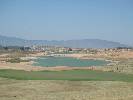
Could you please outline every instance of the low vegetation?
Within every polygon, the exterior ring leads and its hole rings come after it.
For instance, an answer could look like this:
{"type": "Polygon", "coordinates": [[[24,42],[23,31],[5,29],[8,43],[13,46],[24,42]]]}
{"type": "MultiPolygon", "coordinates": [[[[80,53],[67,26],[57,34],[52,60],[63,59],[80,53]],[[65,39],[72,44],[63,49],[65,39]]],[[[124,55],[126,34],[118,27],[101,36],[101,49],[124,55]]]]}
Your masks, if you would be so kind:
{"type": "Polygon", "coordinates": [[[120,73],[131,74],[133,75],[133,59],[125,59],[127,60],[123,59],[125,60],[121,60],[117,63],[112,65],[106,66],[97,67],[96,69],[99,70],[107,71],[120,73]]]}
{"type": "Polygon", "coordinates": [[[7,61],[7,62],[14,63],[27,62],[29,62],[29,60],[23,60],[19,58],[13,58],[8,60],[7,61]]]}
{"type": "Polygon", "coordinates": [[[133,75],[131,74],[126,74],[111,72],[94,71],[90,70],[77,70],[61,71],[32,71],[28,72],[30,71],[14,70],[0,70],[0,77],[10,78],[14,79],[23,80],[66,80],[79,81],[83,80],[81,81],[120,81],[133,82],[133,75]]]}
{"type": "Polygon", "coordinates": [[[60,80],[27,80],[17,80],[4,78],[0,78],[0,100],[133,100],[133,83],[129,82],[108,81],[70,81],[64,80],[66,81],[60,80]]]}

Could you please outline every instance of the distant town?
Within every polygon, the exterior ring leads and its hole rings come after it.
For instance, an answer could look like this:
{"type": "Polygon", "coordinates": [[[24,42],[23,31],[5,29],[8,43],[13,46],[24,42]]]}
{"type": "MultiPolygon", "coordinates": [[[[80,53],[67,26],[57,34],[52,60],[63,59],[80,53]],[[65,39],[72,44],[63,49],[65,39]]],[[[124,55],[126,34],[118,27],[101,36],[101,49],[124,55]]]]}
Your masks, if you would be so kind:
{"type": "Polygon", "coordinates": [[[54,54],[65,54],[78,53],[91,54],[95,54],[101,52],[99,53],[105,52],[103,53],[110,52],[120,52],[129,51],[133,51],[133,48],[129,47],[131,48],[125,47],[109,48],[101,48],[97,49],[93,48],[71,48],[67,47],[51,46],[46,46],[34,45],[32,46],[0,46],[0,52],[7,52],[18,51],[33,52],[44,52],[45,55],[54,54]]]}

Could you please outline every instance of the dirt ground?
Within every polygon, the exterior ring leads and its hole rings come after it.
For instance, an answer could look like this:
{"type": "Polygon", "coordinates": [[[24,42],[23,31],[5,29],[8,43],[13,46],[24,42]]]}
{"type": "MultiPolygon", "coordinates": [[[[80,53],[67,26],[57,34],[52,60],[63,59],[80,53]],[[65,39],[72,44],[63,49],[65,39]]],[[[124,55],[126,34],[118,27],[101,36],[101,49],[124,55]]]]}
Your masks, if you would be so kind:
{"type": "MultiPolygon", "coordinates": [[[[74,57],[84,59],[103,59],[105,60],[110,59],[114,61],[121,61],[121,62],[117,64],[113,62],[113,65],[111,65],[103,67],[104,66],[100,67],[91,66],[79,68],[80,67],[74,67],[74,68],[66,66],[48,67],[50,68],[46,67],[36,66],[36,67],[32,65],[34,62],[35,61],[27,62],[15,63],[11,63],[3,61],[3,60],[8,59],[10,58],[6,56],[9,55],[7,56],[12,56],[8,54],[1,54],[0,57],[0,69],[13,69],[22,70],[31,71],[35,70],[33,71],[44,70],[63,70],[80,69],[98,70],[109,71],[119,72],[131,74],[133,73],[133,51],[107,51],[105,52],[101,52],[94,54],[65,54],[66,57],[74,57]]],[[[27,57],[33,57],[44,56],[44,53],[40,53],[42,52],[38,53],[32,54],[27,55],[27,57]]],[[[18,55],[17,56],[23,55],[24,57],[24,54],[14,54],[15,53],[11,54],[14,56],[18,55]]]]}
{"type": "Polygon", "coordinates": [[[133,83],[121,82],[103,81],[61,81],[39,80],[16,80],[10,79],[0,78],[0,100],[133,100],[133,83]]]}

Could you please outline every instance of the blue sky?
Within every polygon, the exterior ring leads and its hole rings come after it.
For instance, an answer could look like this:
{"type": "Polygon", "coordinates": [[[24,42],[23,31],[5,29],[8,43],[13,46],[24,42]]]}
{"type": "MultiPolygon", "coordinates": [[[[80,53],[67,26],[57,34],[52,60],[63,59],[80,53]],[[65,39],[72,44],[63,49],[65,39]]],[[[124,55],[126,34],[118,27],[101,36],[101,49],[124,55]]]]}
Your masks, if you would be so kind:
{"type": "Polygon", "coordinates": [[[116,41],[127,44],[133,45],[133,0],[0,0],[0,34],[2,35],[19,37],[27,39],[36,39],[55,40],[59,40],[80,39],[95,38],[107,40],[116,41]]]}

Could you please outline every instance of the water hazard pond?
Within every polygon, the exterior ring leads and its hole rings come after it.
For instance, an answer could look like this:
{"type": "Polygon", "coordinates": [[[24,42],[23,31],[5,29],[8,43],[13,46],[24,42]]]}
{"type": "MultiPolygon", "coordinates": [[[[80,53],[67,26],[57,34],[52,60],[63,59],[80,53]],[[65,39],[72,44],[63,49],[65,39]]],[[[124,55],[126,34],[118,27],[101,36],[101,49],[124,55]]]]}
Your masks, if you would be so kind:
{"type": "Polygon", "coordinates": [[[92,60],[88,59],[90,60],[86,59],[81,59],[66,57],[41,57],[35,60],[36,63],[34,63],[34,66],[41,66],[48,67],[63,66],[78,67],[82,67],[97,66],[103,66],[108,64],[110,62],[108,62],[104,60],[92,60]]]}

